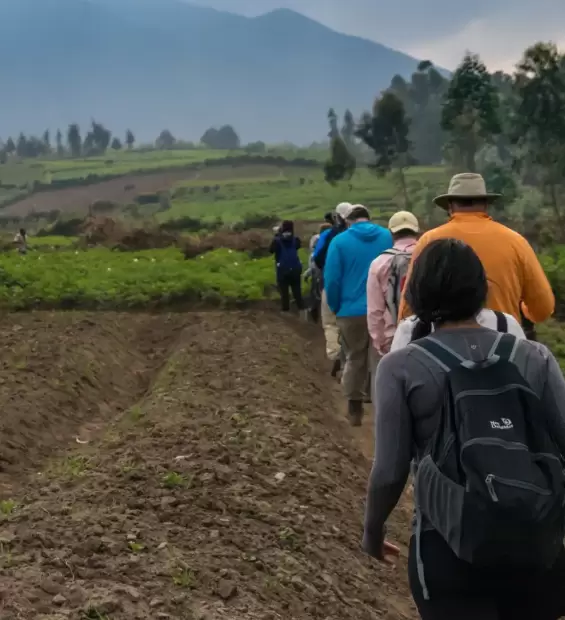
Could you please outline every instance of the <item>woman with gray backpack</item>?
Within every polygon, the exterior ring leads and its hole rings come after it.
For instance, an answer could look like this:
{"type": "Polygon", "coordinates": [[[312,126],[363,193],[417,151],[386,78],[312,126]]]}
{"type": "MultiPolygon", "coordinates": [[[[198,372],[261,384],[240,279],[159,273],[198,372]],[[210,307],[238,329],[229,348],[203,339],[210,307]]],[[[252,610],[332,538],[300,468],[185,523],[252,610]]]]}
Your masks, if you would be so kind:
{"type": "Polygon", "coordinates": [[[393,247],[379,255],[371,264],[367,282],[367,317],[369,333],[371,338],[371,366],[374,373],[378,361],[382,356],[389,352],[396,329],[400,302],[413,251],[416,246],[419,235],[419,224],[417,219],[411,212],[401,211],[394,214],[389,221],[388,228],[393,238],[393,247]]]}
{"type": "Polygon", "coordinates": [[[565,531],[565,484],[563,456],[565,452],[565,381],[555,358],[544,345],[484,327],[476,319],[486,303],[488,285],[484,268],[474,251],[460,240],[442,239],[430,243],[415,261],[405,295],[418,320],[412,343],[385,356],[379,364],[375,381],[375,457],[369,482],[363,548],[376,559],[387,562],[400,551],[385,539],[385,522],[401,496],[414,460],[414,527],[409,550],[408,570],[411,591],[422,620],[556,620],[565,614],[565,553],[563,543],[565,531]]]}

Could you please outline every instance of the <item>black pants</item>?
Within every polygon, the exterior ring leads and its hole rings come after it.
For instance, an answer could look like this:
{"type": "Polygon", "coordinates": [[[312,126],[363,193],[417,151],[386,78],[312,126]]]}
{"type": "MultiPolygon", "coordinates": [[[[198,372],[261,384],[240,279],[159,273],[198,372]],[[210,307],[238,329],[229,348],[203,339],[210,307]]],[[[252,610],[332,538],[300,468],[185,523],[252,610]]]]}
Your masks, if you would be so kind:
{"type": "Polygon", "coordinates": [[[302,296],[301,285],[301,270],[284,273],[279,273],[277,277],[277,283],[280,291],[281,301],[281,306],[283,311],[290,311],[290,291],[291,291],[297,306],[299,310],[303,310],[305,306],[302,296]]]}
{"type": "Polygon", "coordinates": [[[430,600],[425,601],[417,572],[415,536],[410,542],[409,563],[409,580],[413,597],[423,620],[557,620],[565,615],[565,549],[561,554],[553,568],[548,571],[488,571],[480,570],[458,559],[438,533],[426,530],[421,536],[421,553],[424,566],[425,580],[430,600]]]}

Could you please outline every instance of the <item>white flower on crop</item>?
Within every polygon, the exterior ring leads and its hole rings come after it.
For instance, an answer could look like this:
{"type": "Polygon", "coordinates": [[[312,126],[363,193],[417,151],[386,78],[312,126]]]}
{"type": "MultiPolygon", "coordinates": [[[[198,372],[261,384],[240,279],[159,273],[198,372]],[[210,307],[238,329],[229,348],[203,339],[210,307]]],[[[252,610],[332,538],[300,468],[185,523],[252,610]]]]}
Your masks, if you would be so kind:
{"type": "Polygon", "coordinates": [[[229,249],[228,252],[230,254],[234,253],[233,252],[233,250],[229,249]]]}
{"type": "Polygon", "coordinates": [[[156,259],[152,257],[151,260],[151,262],[156,262],[156,259]]]}
{"type": "Polygon", "coordinates": [[[77,251],[75,251],[75,255],[78,255],[80,253],[77,251]]]}
{"type": "Polygon", "coordinates": [[[111,267],[108,267],[107,270],[109,273],[111,271],[111,267]]]}
{"type": "Polygon", "coordinates": [[[238,262],[234,262],[233,265],[237,267],[239,264],[238,262]]]}
{"type": "Polygon", "coordinates": [[[139,262],[139,259],[138,258],[134,258],[133,261],[134,262],[139,262]]]}

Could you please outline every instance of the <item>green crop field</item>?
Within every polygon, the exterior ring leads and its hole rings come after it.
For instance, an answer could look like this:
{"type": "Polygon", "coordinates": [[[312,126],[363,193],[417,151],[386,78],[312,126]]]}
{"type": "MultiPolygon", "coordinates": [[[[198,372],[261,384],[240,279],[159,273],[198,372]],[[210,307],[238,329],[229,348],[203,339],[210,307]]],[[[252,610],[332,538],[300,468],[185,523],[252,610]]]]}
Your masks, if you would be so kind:
{"type": "MultiPolygon", "coordinates": [[[[15,252],[0,255],[0,306],[15,310],[43,307],[62,308],[128,308],[154,304],[167,304],[185,301],[253,301],[271,298],[274,292],[274,263],[271,257],[253,259],[246,253],[220,249],[187,261],[180,250],[174,248],[127,253],[115,252],[102,247],[85,251],[67,250],[46,253],[32,252],[22,257],[15,252]]],[[[305,263],[307,257],[303,251],[302,256],[305,263]]]]}
{"type": "MultiPolygon", "coordinates": [[[[215,150],[203,148],[194,149],[111,151],[102,156],[56,159],[51,157],[34,160],[13,159],[0,166],[0,184],[23,187],[32,182],[49,183],[53,181],[85,178],[89,175],[124,175],[168,169],[181,168],[208,160],[221,159],[227,157],[245,155],[244,151],[215,150]]],[[[299,158],[322,160],[325,155],[321,150],[276,147],[266,151],[265,156],[281,156],[288,159],[299,158]]]]}
{"type": "MultiPolygon", "coordinates": [[[[400,191],[390,178],[380,178],[367,170],[359,170],[350,184],[342,183],[334,187],[325,182],[321,171],[304,170],[293,168],[277,171],[273,169],[270,177],[266,169],[264,176],[253,178],[221,179],[219,174],[215,184],[201,179],[180,184],[172,190],[172,208],[156,213],[156,217],[159,222],[186,217],[191,217],[207,221],[219,219],[232,225],[250,215],[273,215],[281,219],[320,220],[325,213],[333,209],[339,202],[346,201],[363,204],[371,209],[375,217],[385,216],[396,210],[401,202],[400,191]]],[[[407,183],[412,190],[415,186],[420,191],[435,191],[444,186],[446,172],[441,168],[412,168],[407,171],[407,183]]]]}
{"type": "Polygon", "coordinates": [[[43,166],[44,179],[46,183],[56,180],[83,178],[89,175],[100,175],[115,174],[126,175],[141,171],[147,171],[182,167],[200,162],[209,159],[219,159],[236,153],[228,151],[200,149],[192,150],[153,151],[149,152],[129,151],[113,153],[108,152],[105,156],[77,159],[44,161],[43,166]]]}
{"type": "MultiPolygon", "coordinates": [[[[246,252],[237,252],[224,248],[211,251],[186,261],[181,251],[176,248],[135,252],[119,252],[104,248],[82,250],[70,248],[57,239],[51,239],[52,251],[32,250],[23,257],[15,251],[0,253],[0,306],[13,309],[44,307],[126,308],[142,306],[146,304],[165,304],[182,301],[211,300],[253,301],[271,298],[274,292],[274,266],[272,257],[253,258],[246,252]]],[[[565,247],[561,247],[558,254],[545,254],[540,257],[560,304],[565,297],[565,247]]],[[[307,261],[306,252],[302,251],[301,256],[305,266],[307,261]]]]}

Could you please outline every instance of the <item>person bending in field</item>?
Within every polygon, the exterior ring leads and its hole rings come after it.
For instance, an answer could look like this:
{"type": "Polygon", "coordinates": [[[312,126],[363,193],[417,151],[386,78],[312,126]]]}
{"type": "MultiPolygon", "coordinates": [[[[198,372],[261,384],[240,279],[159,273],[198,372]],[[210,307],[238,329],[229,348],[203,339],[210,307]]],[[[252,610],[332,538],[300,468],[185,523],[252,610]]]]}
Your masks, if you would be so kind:
{"type": "Polygon", "coordinates": [[[280,292],[281,300],[281,308],[284,313],[290,311],[290,292],[291,290],[298,309],[302,310],[305,308],[301,290],[302,278],[302,264],[299,257],[298,252],[301,246],[300,239],[294,235],[294,225],[292,221],[287,220],[282,222],[280,230],[274,237],[270,247],[270,252],[275,256],[276,274],[277,284],[280,292]]]}
{"type": "Polygon", "coordinates": [[[14,238],[14,244],[16,244],[17,249],[20,254],[26,254],[28,249],[27,242],[27,234],[25,229],[21,228],[14,238]]]}

